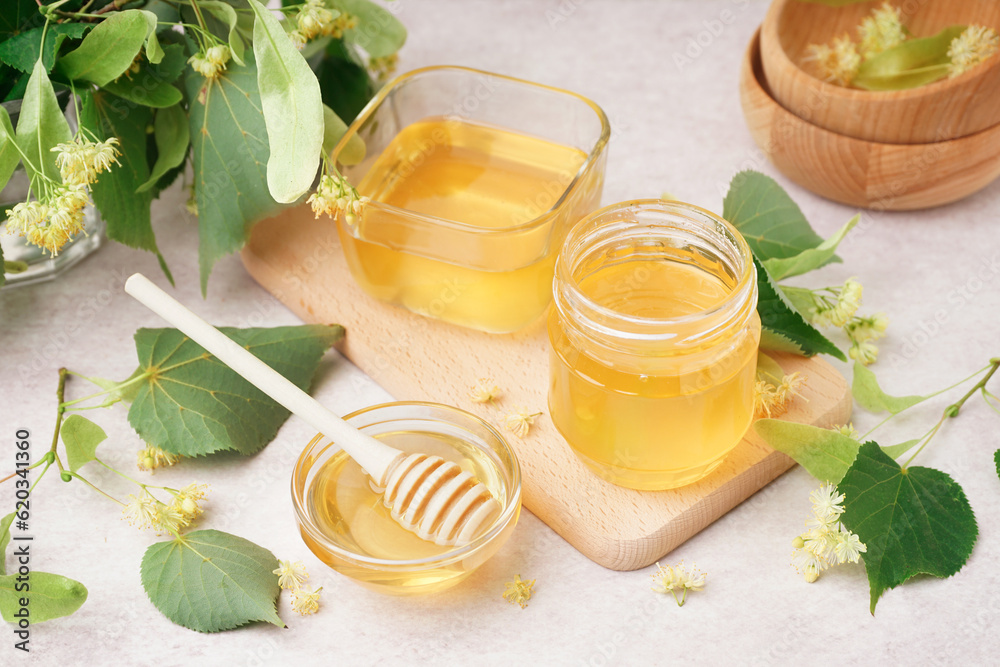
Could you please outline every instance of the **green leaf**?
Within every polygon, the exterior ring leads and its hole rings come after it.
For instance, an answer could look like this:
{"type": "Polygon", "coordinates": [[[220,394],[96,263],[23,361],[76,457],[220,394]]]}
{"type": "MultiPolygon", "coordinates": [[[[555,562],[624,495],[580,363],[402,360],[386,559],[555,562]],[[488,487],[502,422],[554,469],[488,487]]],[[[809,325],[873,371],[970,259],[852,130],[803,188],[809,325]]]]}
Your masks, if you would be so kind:
{"type": "Polygon", "coordinates": [[[754,262],[756,267],[759,297],[757,309],[761,319],[763,329],[760,346],[764,349],[787,351],[808,356],[824,353],[846,362],[846,356],[821,333],[807,322],[793,307],[771,278],[766,269],[755,257],[754,262]]]}
{"type": "Polygon", "coordinates": [[[107,437],[106,432],[99,426],[93,422],[79,415],[74,414],[69,416],[63,424],[60,431],[62,440],[65,445],[68,467],[74,473],[87,463],[96,459],[96,449],[107,437]]]}
{"type": "Polygon", "coordinates": [[[79,47],[59,59],[59,67],[63,74],[73,80],[82,79],[103,86],[123,74],[131,65],[146,41],[148,29],[147,19],[142,10],[127,10],[112,13],[93,29],[84,39],[79,47]]]}
{"type": "Polygon", "coordinates": [[[164,52],[159,42],[156,32],[159,20],[156,14],[150,11],[140,10],[146,20],[147,30],[145,47],[146,53],[146,59],[151,63],[155,64],[160,62],[164,56],[164,52]]]}
{"type": "Polygon", "coordinates": [[[233,60],[239,65],[244,65],[244,45],[239,33],[238,15],[232,5],[221,0],[199,0],[198,7],[206,11],[219,21],[228,27],[228,35],[227,39],[233,60]]]}
{"type": "Polygon", "coordinates": [[[269,143],[269,158],[267,164],[267,180],[270,193],[277,202],[292,203],[308,191],[316,177],[324,135],[324,118],[319,83],[303,57],[288,38],[286,33],[271,11],[255,0],[247,0],[255,15],[253,50],[258,67],[257,77],[269,143]]]}
{"type": "MultiPolygon", "coordinates": [[[[328,157],[346,132],[348,127],[337,115],[333,110],[324,105],[323,109],[324,115],[324,130],[323,151],[328,157]]],[[[355,165],[363,161],[366,153],[366,147],[363,140],[355,133],[348,141],[346,145],[337,157],[338,161],[345,165],[355,165]]]]}
{"type": "MultiPolygon", "coordinates": [[[[170,452],[187,456],[199,456],[222,450],[235,450],[245,454],[255,453],[272,440],[289,412],[175,329],[141,329],[134,335],[141,371],[146,374],[129,410],[129,422],[144,441],[170,452]]],[[[301,388],[307,391],[320,359],[328,348],[344,335],[341,326],[308,325],[271,328],[232,329],[222,328],[223,332],[301,388]]]]}
{"type": "Polygon", "coordinates": [[[864,61],[852,83],[855,87],[875,91],[885,91],[909,89],[935,82],[948,76],[950,60],[948,53],[952,41],[964,32],[966,26],[951,26],[934,36],[907,40],[864,61]]]}
{"type": "Polygon", "coordinates": [[[860,446],[857,441],[838,432],[809,425],[789,422],[775,419],[759,419],[754,424],[754,428],[770,447],[789,456],[820,481],[838,483],[844,476],[854,461],[860,446]]]}
{"type": "Polygon", "coordinates": [[[782,293],[789,301],[797,312],[808,318],[816,309],[818,304],[811,289],[784,285],[778,286],[782,293]]]}
{"type": "Polygon", "coordinates": [[[899,444],[881,447],[882,451],[888,456],[893,459],[897,459],[918,444],[923,438],[919,438],[917,439],[909,440],[899,444]]]}
{"type": "Polygon", "coordinates": [[[872,441],[861,446],[856,460],[837,488],[845,497],[845,511],[841,516],[842,523],[866,544],[868,551],[863,555],[870,586],[870,610],[873,614],[878,600],[885,590],[893,588],[918,574],[948,577],[958,572],[970,556],[978,535],[975,517],[961,486],[944,472],[924,467],[911,467],[903,469],[872,441]]]}
{"type": "Polygon", "coordinates": [[[373,58],[388,56],[398,51],[405,43],[407,32],[402,23],[388,10],[368,0],[335,0],[334,6],[342,12],[350,14],[358,18],[358,27],[345,33],[345,39],[362,47],[373,58]]]}
{"type": "Polygon", "coordinates": [[[859,362],[855,362],[852,386],[852,393],[855,400],[865,409],[874,413],[886,411],[894,415],[928,399],[930,396],[913,395],[901,397],[895,397],[887,394],[880,388],[875,373],[859,362]]]}
{"type": "Polygon", "coordinates": [[[6,550],[11,540],[10,529],[16,514],[12,512],[0,519],[0,575],[6,574],[6,568],[5,564],[6,554],[6,550]]]}
{"type": "Polygon", "coordinates": [[[15,623],[19,620],[14,614],[21,608],[20,599],[27,598],[31,624],[39,623],[73,614],[86,601],[88,594],[86,587],[79,582],[60,575],[34,571],[30,575],[30,590],[24,591],[16,590],[19,583],[15,574],[0,576],[0,612],[5,621],[15,623]]]}
{"type": "Polygon", "coordinates": [[[187,154],[190,141],[190,137],[187,114],[181,105],[176,105],[158,111],[155,118],[154,127],[154,135],[158,152],[156,160],[149,179],[135,191],[143,192],[152,188],[161,177],[171,169],[181,164],[187,154]]]}
{"type": "Polygon", "coordinates": [[[0,60],[9,65],[23,72],[30,73],[39,57],[43,29],[45,33],[45,45],[41,50],[41,54],[46,72],[51,71],[54,64],[56,53],[66,38],[79,38],[92,26],[84,23],[68,22],[66,23],[50,24],[46,30],[42,27],[35,28],[21,33],[5,41],[0,44],[0,60]]]}
{"type": "Polygon", "coordinates": [[[133,102],[137,105],[155,108],[164,108],[180,104],[183,99],[181,92],[173,85],[159,81],[150,86],[143,85],[138,77],[131,79],[123,78],[105,85],[103,90],[123,99],[133,102]]]}
{"type": "Polygon", "coordinates": [[[39,8],[35,0],[5,0],[4,11],[0,12],[0,40],[8,39],[23,31],[32,20],[37,21],[40,25],[43,21],[39,12],[39,8]]]}
{"type": "Polygon", "coordinates": [[[20,155],[17,149],[17,138],[8,113],[4,107],[0,106],[0,192],[4,189],[20,160],[20,155]]]}
{"type": "Polygon", "coordinates": [[[252,51],[247,51],[245,66],[231,66],[215,81],[207,84],[202,77],[189,68],[186,81],[190,103],[189,116],[193,157],[193,167],[199,222],[199,258],[202,292],[206,293],[208,277],[215,262],[220,258],[243,247],[254,223],[273,214],[279,207],[269,193],[266,180],[266,163],[268,159],[267,136],[257,88],[256,66],[252,51]],[[203,93],[203,101],[197,100],[203,93]]]}
{"type": "Polygon", "coordinates": [[[998,477],[1000,477],[1000,449],[999,449],[995,452],[994,457],[998,477]]]}
{"type": "Polygon", "coordinates": [[[743,171],[734,176],[724,202],[723,217],[737,228],[746,239],[754,255],[762,261],[793,257],[804,251],[819,246],[823,240],[811,227],[799,208],[780,185],[768,176],[754,171],[743,171]]]}
{"type": "Polygon", "coordinates": [[[146,154],[146,128],[151,120],[151,112],[149,108],[135,104],[104,91],[97,91],[85,97],[81,113],[81,124],[101,140],[117,136],[121,153],[118,159],[121,164],[100,175],[91,188],[94,201],[105,220],[109,238],[131,247],[159,253],[151,223],[150,209],[152,198],[149,192],[137,193],[137,188],[149,179],[149,169],[146,154]]]}
{"type": "Polygon", "coordinates": [[[55,163],[55,154],[49,150],[57,144],[71,141],[72,133],[55,95],[52,85],[40,59],[36,63],[28,82],[20,111],[16,133],[18,145],[27,158],[25,168],[30,178],[34,179],[37,169],[56,182],[61,182],[61,175],[55,163]]]}
{"type": "Polygon", "coordinates": [[[356,50],[340,40],[331,39],[325,47],[323,57],[313,66],[323,94],[323,102],[348,124],[353,121],[375,93],[375,87],[366,67],[356,61],[356,50]]]}
{"type": "Polygon", "coordinates": [[[774,280],[778,281],[812,271],[830,262],[835,256],[836,249],[849,232],[860,222],[860,215],[856,215],[837,232],[815,248],[807,249],[794,256],[786,258],[772,258],[763,262],[774,280]]]}
{"type": "Polygon", "coordinates": [[[758,380],[763,380],[775,384],[780,384],[785,374],[782,368],[774,359],[763,352],[759,351],[757,359],[756,372],[758,380]]]}
{"type": "Polygon", "coordinates": [[[279,564],[271,552],[243,538],[215,530],[202,530],[186,534],[181,538],[151,545],[144,554],[141,565],[141,578],[144,589],[154,605],[173,622],[200,632],[216,632],[241,626],[254,621],[266,621],[280,627],[285,627],[276,611],[276,602],[280,592],[274,570],[279,564]]]}

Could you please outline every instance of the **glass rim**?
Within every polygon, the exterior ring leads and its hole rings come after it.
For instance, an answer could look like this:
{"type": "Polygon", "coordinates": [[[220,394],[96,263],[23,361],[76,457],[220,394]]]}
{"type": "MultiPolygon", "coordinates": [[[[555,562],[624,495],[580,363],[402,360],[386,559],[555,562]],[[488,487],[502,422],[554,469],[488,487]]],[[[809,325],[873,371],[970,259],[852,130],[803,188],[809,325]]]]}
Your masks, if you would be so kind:
{"type": "Polygon", "coordinates": [[[338,557],[367,567],[393,570],[416,569],[441,566],[464,558],[486,546],[499,536],[508,526],[521,507],[521,475],[519,462],[513,449],[499,431],[479,416],[456,407],[438,403],[419,401],[392,401],[362,408],[342,417],[345,421],[386,408],[428,408],[454,414],[473,421],[484,427],[501,445],[510,460],[508,497],[500,515],[487,532],[461,547],[453,547],[444,553],[424,558],[395,560],[366,556],[347,549],[331,541],[314,523],[304,508],[305,480],[301,479],[303,490],[302,497],[297,493],[296,486],[302,475],[302,465],[305,458],[316,450],[328,438],[320,432],[312,438],[297,458],[291,478],[291,490],[294,509],[300,526],[304,528],[312,538],[338,557]]]}
{"type": "MultiPolygon", "coordinates": [[[[715,316],[728,309],[748,290],[753,291],[756,286],[756,270],[751,249],[740,232],[720,215],[698,206],[674,200],[652,199],[635,199],[608,205],[589,214],[570,230],[565,239],[556,260],[553,294],[557,309],[565,316],[559,282],[571,293],[573,299],[608,320],[626,323],[637,327],[658,329],[670,326],[687,324],[715,316]],[[682,316],[663,318],[658,318],[629,315],[599,303],[581,291],[570,267],[568,257],[575,259],[585,251],[581,250],[572,251],[572,246],[581,242],[588,231],[588,227],[592,227],[602,218],[629,208],[666,213],[688,212],[709,220],[722,227],[735,247],[743,264],[738,280],[726,297],[712,307],[682,316]]],[[[637,336],[648,339],[661,337],[654,334],[637,336]]],[[[620,336],[622,332],[609,330],[604,333],[620,336]]],[[[607,329],[591,320],[590,324],[600,329],[607,329]]]]}
{"type": "Polygon", "coordinates": [[[573,178],[565,187],[557,200],[545,211],[525,222],[498,228],[486,228],[454,220],[419,213],[374,200],[370,201],[366,206],[393,213],[404,213],[409,217],[458,231],[486,236],[492,236],[524,231],[544,225],[562,206],[588,170],[600,158],[610,140],[610,123],[604,110],[589,98],[565,89],[479,69],[454,65],[434,65],[415,69],[395,77],[385,84],[357,115],[330,153],[330,158],[336,164],[338,157],[350,140],[357,135],[360,128],[384,102],[391,92],[411,79],[439,72],[459,72],[491,77],[519,85],[537,88],[572,97],[582,102],[594,111],[601,125],[601,133],[573,178]]]}

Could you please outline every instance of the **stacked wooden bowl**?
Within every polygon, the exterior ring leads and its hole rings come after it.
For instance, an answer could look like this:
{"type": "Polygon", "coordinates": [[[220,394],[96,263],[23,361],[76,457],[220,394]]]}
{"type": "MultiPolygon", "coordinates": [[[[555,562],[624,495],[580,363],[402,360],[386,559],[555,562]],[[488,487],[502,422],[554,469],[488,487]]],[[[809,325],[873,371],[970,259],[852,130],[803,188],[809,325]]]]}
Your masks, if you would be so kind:
{"type": "MultiPolygon", "coordinates": [[[[741,74],[741,101],[751,134],[778,169],[793,181],[822,196],[854,206],[887,210],[910,210],[946,204],[975,193],[1000,176],[1000,54],[959,76],[909,90],[877,92],[843,87],[822,81],[801,66],[808,44],[825,44],[846,33],[854,37],[857,26],[882,0],[835,7],[792,0],[775,0],[747,51],[741,74]]],[[[932,36],[948,26],[978,24],[1000,30],[1000,3],[995,0],[889,0],[903,11],[903,23],[916,36],[932,36]]]]}

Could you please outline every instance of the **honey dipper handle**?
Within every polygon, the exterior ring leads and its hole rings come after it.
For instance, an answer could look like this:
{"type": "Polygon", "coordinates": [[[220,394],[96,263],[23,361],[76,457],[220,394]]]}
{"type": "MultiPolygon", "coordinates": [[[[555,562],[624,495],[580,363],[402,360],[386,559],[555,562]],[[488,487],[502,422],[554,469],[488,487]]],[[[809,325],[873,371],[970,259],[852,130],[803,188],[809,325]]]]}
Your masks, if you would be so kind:
{"type": "Polygon", "coordinates": [[[257,388],[340,446],[373,478],[378,486],[384,487],[390,470],[405,454],[400,451],[356,430],[286,378],[166,293],[141,274],[135,273],[125,282],[125,291],[204,348],[257,388]]]}

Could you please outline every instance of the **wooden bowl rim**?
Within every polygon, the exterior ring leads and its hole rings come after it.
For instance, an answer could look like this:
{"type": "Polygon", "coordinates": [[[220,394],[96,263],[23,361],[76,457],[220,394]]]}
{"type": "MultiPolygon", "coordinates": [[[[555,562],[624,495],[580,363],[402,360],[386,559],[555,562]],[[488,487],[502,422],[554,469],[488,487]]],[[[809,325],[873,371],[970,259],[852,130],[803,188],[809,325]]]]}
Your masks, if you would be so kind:
{"type": "Polygon", "coordinates": [[[846,99],[850,102],[893,101],[905,102],[921,98],[950,94],[955,89],[979,80],[1000,66],[1000,56],[995,55],[986,66],[977,66],[954,78],[947,78],[918,87],[896,91],[872,91],[856,88],[845,87],[827,82],[811,74],[793,61],[783,47],[778,30],[778,18],[790,2],[796,2],[800,0],[773,0],[758,32],[761,38],[765,35],[777,45],[776,51],[781,59],[783,66],[792,68],[796,74],[804,76],[818,84],[821,92],[846,99]]]}
{"type": "Polygon", "coordinates": [[[755,63],[761,62],[761,50],[760,43],[763,26],[754,33],[747,49],[742,66],[750,75],[744,78],[752,83],[759,95],[765,96],[772,105],[780,110],[781,122],[788,120],[808,127],[815,132],[831,136],[850,145],[860,145],[866,147],[884,147],[888,150],[903,151],[922,150],[930,146],[950,147],[979,141],[985,135],[1000,134],[1000,124],[994,125],[976,133],[944,141],[914,144],[901,144],[870,141],[835,132],[809,122],[796,115],[779,103],[760,80],[755,69],[755,63]]]}

